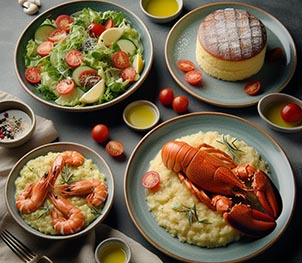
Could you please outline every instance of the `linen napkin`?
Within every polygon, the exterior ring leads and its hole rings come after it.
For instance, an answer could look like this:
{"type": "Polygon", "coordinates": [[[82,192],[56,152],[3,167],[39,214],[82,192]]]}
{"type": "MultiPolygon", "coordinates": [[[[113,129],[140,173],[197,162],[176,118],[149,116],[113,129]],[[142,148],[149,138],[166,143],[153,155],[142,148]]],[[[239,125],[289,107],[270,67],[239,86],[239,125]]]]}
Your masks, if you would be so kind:
{"type": "MultiPolygon", "coordinates": [[[[33,135],[31,139],[26,143],[18,147],[14,148],[5,148],[0,146],[0,177],[8,175],[9,171],[18,160],[25,154],[31,150],[41,145],[48,143],[53,142],[58,136],[57,132],[52,121],[44,118],[40,116],[36,115],[36,127],[33,135]]],[[[19,99],[5,92],[0,91],[0,101],[6,101],[4,100],[14,99],[18,100],[19,99]]]]}

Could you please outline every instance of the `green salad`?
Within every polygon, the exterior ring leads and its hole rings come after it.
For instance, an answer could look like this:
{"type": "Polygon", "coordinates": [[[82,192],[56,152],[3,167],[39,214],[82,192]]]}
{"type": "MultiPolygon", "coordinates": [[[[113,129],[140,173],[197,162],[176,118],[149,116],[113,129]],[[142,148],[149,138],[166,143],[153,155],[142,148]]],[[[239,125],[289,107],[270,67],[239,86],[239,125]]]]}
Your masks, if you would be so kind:
{"type": "Polygon", "coordinates": [[[63,14],[54,19],[47,19],[37,28],[33,39],[29,40],[26,47],[25,62],[26,69],[24,74],[27,81],[34,86],[33,92],[41,95],[45,100],[52,101],[60,105],[72,107],[76,106],[95,105],[111,101],[125,92],[131,84],[137,81],[144,66],[143,51],[140,33],[131,25],[122,12],[110,11],[100,12],[87,8],[70,15],[63,14]]]}

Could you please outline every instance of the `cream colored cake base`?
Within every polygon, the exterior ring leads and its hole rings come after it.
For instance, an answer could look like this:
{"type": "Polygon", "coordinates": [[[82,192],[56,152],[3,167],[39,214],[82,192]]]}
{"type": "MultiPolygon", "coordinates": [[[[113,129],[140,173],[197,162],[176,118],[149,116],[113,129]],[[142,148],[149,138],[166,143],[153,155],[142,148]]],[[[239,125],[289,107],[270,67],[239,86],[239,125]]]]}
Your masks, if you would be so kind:
{"type": "Polygon", "coordinates": [[[229,81],[237,81],[246,79],[259,72],[263,65],[266,51],[266,47],[258,54],[250,59],[239,61],[228,61],[220,59],[208,53],[202,46],[197,39],[196,48],[196,59],[199,65],[207,74],[212,76],[218,79],[229,81]]]}

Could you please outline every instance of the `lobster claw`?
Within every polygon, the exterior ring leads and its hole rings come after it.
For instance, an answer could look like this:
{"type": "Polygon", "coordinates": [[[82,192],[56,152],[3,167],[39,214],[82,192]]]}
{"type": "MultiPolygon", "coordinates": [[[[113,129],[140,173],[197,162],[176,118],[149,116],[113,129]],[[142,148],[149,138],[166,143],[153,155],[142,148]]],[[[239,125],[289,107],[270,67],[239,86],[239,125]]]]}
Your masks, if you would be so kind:
{"type": "Polygon", "coordinates": [[[249,206],[244,204],[239,203],[234,205],[229,212],[223,213],[223,217],[229,224],[240,232],[250,237],[255,238],[259,238],[264,236],[268,234],[273,231],[276,226],[275,219],[270,216],[258,210],[253,209],[249,206]]]}

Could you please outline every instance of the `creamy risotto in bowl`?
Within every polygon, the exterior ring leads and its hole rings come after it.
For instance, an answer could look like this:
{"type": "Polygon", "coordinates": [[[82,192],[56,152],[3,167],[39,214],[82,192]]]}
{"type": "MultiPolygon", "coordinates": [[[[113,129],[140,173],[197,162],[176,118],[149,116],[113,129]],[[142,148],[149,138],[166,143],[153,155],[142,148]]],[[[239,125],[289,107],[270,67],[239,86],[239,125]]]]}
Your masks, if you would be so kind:
{"type": "Polygon", "coordinates": [[[80,144],[68,143],[55,143],[42,146],[35,149],[20,159],[10,172],[6,186],[6,202],[9,212],[20,225],[31,233],[45,238],[54,239],[63,239],[76,237],[85,233],[104,220],[109,212],[112,205],[114,189],[114,184],[112,175],[110,169],[102,157],[92,150],[80,144]],[[30,195],[35,197],[35,201],[28,200],[30,195]],[[72,213],[66,214],[66,210],[72,211],[72,213]],[[29,196],[26,191],[30,191],[29,196]],[[45,196],[42,191],[46,191],[45,196]],[[39,184],[43,185],[41,189],[39,184]],[[68,223],[64,222],[66,219],[68,223]]]}
{"type": "MultiPolygon", "coordinates": [[[[157,223],[173,236],[178,238],[182,242],[186,242],[198,246],[211,248],[224,246],[232,242],[239,240],[241,236],[239,232],[226,223],[221,214],[208,208],[205,204],[201,203],[179,179],[175,173],[167,169],[163,163],[161,157],[161,152],[159,152],[150,163],[149,170],[156,171],[160,174],[160,186],[155,190],[146,190],[146,201],[149,209],[152,213],[157,223]]],[[[225,142],[233,143],[238,150],[232,153],[237,164],[249,164],[266,172],[269,173],[267,164],[261,158],[257,151],[245,143],[234,138],[229,135],[224,135],[214,131],[200,132],[179,138],[177,140],[183,141],[194,147],[196,147],[203,143],[205,143],[222,150],[231,155],[225,142]]]]}

